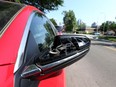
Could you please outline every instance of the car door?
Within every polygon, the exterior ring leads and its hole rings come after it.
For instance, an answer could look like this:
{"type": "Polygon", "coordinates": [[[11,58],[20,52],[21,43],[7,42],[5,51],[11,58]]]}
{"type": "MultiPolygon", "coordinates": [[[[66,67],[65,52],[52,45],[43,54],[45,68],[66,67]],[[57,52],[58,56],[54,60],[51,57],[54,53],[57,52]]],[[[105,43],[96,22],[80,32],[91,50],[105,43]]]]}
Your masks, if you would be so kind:
{"type": "Polygon", "coordinates": [[[26,30],[26,33],[28,33],[27,39],[25,45],[25,47],[23,43],[24,50],[25,48],[24,54],[22,59],[20,59],[20,68],[16,71],[15,76],[15,87],[38,87],[39,85],[39,80],[25,79],[21,77],[21,74],[25,67],[26,66],[33,64],[33,63],[37,61],[38,60],[34,61],[36,60],[34,58],[38,56],[40,57],[38,61],[40,61],[47,60],[48,56],[47,58],[49,50],[53,43],[55,35],[56,35],[56,30],[55,32],[54,28],[48,19],[44,15],[37,12],[34,12],[30,15],[32,16],[30,20],[29,19],[29,23],[27,23],[27,25],[29,29],[26,30]]]}

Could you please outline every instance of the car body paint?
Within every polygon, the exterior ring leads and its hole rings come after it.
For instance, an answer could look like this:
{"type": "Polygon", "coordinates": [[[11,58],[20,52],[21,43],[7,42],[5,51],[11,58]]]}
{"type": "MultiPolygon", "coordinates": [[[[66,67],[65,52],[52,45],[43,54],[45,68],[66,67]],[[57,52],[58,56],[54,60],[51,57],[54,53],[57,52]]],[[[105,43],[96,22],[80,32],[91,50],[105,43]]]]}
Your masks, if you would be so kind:
{"type": "Polygon", "coordinates": [[[14,79],[13,81],[14,75],[13,74],[14,64],[8,64],[10,65],[6,65],[0,66],[0,87],[13,87],[14,83],[14,79]]]}
{"type": "Polygon", "coordinates": [[[11,63],[15,63],[16,61],[17,54],[21,41],[24,30],[28,19],[30,15],[33,10],[37,10],[37,9],[31,6],[28,6],[24,8],[16,17],[8,27],[0,39],[0,56],[1,60],[0,61],[0,65],[5,64],[11,63]]]}
{"type": "MultiPolygon", "coordinates": [[[[21,41],[24,31],[26,24],[30,15],[33,11],[37,11],[41,13],[43,13],[39,11],[39,10],[34,7],[30,6],[26,6],[26,8],[25,6],[21,12],[20,12],[10,24],[7,28],[3,35],[0,38],[0,59],[1,57],[0,62],[0,78],[3,78],[1,79],[0,80],[0,87],[14,87],[14,75],[13,70],[14,72],[14,64],[15,64],[18,52],[21,41]]],[[[65,87],[65,74],[64,70],[63,70],[60,75],[55,76],[51,78],[50,78],[40,81],[40,83],[38,87],[65,87]]]]}

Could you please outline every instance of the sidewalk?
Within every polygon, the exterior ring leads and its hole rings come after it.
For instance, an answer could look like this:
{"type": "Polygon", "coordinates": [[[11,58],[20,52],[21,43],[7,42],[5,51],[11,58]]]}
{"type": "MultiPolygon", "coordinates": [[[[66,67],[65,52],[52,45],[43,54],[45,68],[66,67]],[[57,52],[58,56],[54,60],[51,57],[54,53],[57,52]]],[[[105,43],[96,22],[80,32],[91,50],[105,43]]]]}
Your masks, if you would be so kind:
{"type": "Polygon", "coordinates": [[[102,45],[112,47],[116,48],[116,42],[113,42],[108,40],[102,39],[98,39],[94,40],[91,41],[94,41],[93,44],[99,45],[97,44],[102,45]]]}

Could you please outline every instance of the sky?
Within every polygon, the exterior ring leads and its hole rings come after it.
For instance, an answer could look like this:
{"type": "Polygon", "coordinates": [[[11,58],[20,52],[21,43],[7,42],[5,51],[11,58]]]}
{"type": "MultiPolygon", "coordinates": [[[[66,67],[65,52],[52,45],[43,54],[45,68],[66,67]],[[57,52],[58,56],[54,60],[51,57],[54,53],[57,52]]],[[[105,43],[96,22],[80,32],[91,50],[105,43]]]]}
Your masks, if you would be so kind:
{"type": "Polygon", "coordinates": [[[48,18],[54,18],[58,24],[61,23],[63,23],[63,19],[64,15],[63,16],[62,12],[65,11],[73,10],[75,14],[77,22],[78,20],[82,20],[85,24],[86,23],[87,26],[91,26],[92,23],[95,22],[99,25],[105,21],[115,21],[116,23],[116,0],[64,0],[64,2],[63,7],[59,7],[59,9],[54,11],[50,11],[50,12],[46,14],[48,18]]]}

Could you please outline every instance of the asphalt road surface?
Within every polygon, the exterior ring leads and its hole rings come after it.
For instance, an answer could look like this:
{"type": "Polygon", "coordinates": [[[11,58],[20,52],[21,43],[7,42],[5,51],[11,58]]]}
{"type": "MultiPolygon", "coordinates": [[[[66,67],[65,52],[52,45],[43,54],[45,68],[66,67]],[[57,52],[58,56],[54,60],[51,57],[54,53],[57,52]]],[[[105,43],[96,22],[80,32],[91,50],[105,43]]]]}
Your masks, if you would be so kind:
{"type": "Polygon", "coordinates": [[[116,87],[116,43],[107,42],[101,41],[92,41],[91,49],[90,50],[88,54],[82,59],[70,66],[65,69],[66,73],[66,83],[67,87],[116,87]]]}

